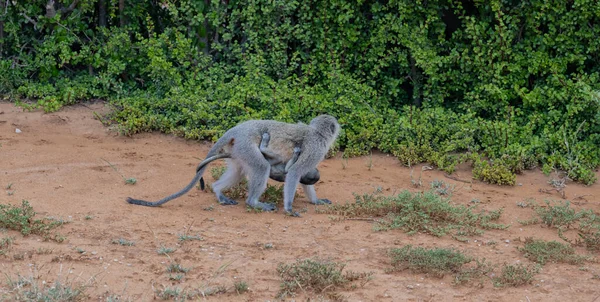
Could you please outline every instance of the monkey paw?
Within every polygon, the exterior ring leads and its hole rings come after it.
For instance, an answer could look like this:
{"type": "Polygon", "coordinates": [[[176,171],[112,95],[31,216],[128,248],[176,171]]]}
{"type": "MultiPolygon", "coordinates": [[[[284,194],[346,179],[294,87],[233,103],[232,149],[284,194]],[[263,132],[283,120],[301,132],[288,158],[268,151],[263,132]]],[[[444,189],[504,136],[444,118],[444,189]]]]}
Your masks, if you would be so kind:
{"type": "Polygon", "coordinates": [[[234,200],[231,199],[224,196],[219,196],[219,203],[222,205],[236,205],[239,203],[234,200]]]}
{"type": "Polygon", "coordinates": [[[257,202],[253,205],[247,204],[251,207],[258,210],[265,211],[276,211],[277,209],[275,205],[268,203],[261,202],[257,202]]]}
{"type": "Polygon", "coordinates": [[[332,204],[332,202],[330,200],[326,199],[317,199],[317,201],[313,203],[311,202],[313,204],[317,205],[332,204]]]}

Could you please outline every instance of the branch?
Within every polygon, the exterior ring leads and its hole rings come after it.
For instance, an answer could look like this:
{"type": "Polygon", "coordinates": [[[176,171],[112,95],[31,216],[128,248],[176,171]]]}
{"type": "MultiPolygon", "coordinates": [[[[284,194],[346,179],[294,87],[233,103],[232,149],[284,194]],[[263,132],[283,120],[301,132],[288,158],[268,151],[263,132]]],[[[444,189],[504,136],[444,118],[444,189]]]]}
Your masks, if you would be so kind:
{"type": "Polygon", "coordinates": [[[73,1],[68,7],[60,9],[61,15],[65,15],[73,11],[76,7],[79,2],[79,0],[73,0],[73,1]]]}
{"type": "Polygon", "coordinates": [[[34,29],[38,30],[37,29],[37,22],[24,13],[22,12],[19,14],[24,17],[26,20],[34,25],[34,29]]]}

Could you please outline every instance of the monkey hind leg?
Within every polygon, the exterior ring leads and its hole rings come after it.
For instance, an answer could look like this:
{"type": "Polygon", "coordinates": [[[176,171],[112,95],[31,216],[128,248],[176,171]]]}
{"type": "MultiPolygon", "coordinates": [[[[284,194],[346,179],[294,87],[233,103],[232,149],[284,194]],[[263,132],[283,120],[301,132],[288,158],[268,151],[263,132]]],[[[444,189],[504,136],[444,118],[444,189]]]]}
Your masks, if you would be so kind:
{"type": "Polygon", "coordinates": [[[222,192],[238,184],[241,180],[243,176],[242,170],[238,163],[232,160],[227,160],[227,169],[223,175],[216,182],[212,184],[212,188],[217,197],[218,201],[221,205],[236,205],[239,203],[225,196],[222,192]]]}
{"type": "Polygon", "coordinates": [[[304,191],[306,196],[311,204],[320,205],[330,204],[332,203],[330,200],[326,199],[318,199],[313,185],[304,185],[303,183],[302,187],[304,191]]]}
{"type": "Polygon", "coordinates": [[[257,149],[257,153],[255,155],[257,160],[250,160],[246,162],[247,166],[247,171],[249,172],[248,193],[248,197],[246,201],[247,205],[253,208],[264,211],[276,211],[277,209],[275,205],[259,201],[260,196],[263,194],[267,186],[267,181],[269,177],[270,169],[270,164],[264,159],[257,149]]]}

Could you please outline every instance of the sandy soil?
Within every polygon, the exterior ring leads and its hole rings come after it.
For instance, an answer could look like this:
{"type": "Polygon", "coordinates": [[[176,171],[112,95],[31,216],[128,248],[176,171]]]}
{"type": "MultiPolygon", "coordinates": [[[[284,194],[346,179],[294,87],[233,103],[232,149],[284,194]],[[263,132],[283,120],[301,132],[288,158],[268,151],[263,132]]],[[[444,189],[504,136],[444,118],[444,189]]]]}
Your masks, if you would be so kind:
{"type": "MultiPolygon", "coordinates": [[[[322,181],[316,185],[319,196],[341,204],[353,200],[352,193],[368,193],[380,186],[387,195],[406,189],[414,191],[427,189],[435,178],[456,185],[453,202],[467,205],[474,197],[481,201],[480,208],[491,210],[505,207],[500,223],[513,224],[508,230],[487,231],[463,244],[448,237],[438,238],[421,234],[410,236],[400,231],[374,232],[371,222],[356,220],[337,221],[329,215],[318,214],[302,195],[295,203],[295,209],[308,208],[301,218],[286,217],[283,213],[247,213],[245,206],[218,206],[213,194],[193,189],[190,193],[159,208],[150,208],[130,205],[125,202],[127,196],[155,200],[182,188],[191,178],[199,158],[203,158],[212,144],[204,142],[190,141],[163,134],[149,133],[126,137],[117,135],[94,118],[93,111],[106,112],[106,107],[101,103],[73,106],[56,113],[25,112],[8,103],[0,103],[0,203],[16,204],[27,199],[41,217],[58,217],[72,221],[58,230],[68,239],[62,243],[44,241],[38,236],[23,237],[15,231],[7,231],[0,236],[15,236],[15,241],[8,254],[0,257],[0,270],[6,277],[32,276],[48,284],[56,280],[89,284],[86,292],[92,300],[102,300],[111,294],[141,302],[155,299],[154,289],[172,287],[204,289],[220,285],[231,288],[235,281],[245,280],[251,291],[240,295],[232,291],[205,299],[224,301],[259,301],[274,300],[280,283],[276,270],[278,263],[290,263],[300,258],[319,257],[347,263],[348,269],[360,272],[373,272],[374,279],[363,287],[340,292],[351,301],[600,301],[600,281],[591,277],[600,272],[600,265],[596,263],[581,265],[546,264],[531,285],[514,288],[494,288],[488,279],[482,288],[475,285],[454,286],[450,275],[442,279],[408,272],[386,273],[390,262],[384,250],[409,244],[426,247],[453,247],[473,256],[486,258],[494,263],[530,263],[515,249],[524,244],[516,239],[530,236],[548,240],[559,240],[556,231],[538,226],[522,226],[516,220],[531,218],[533,209],[517,207],[516,203],[532,198],[540,202],[546,199],[562,199],[558,192],[544,193],[539,189],[550,189],[548,178],[538,171],[530,171],[518,176],[517,181],[522,186],[502,187],[477,182],[467,183],[447,178],[439,171],[426,171],[422,173],[423,188],[411,187],[410,169],[402,166],[392,157],[383,154],[350,159],[345,166],[339,157],[326,160],[320,165],[322,181]],[[165,270],[171,259],[156,253],[160,246],[177,248],[170,258],[190,270],[181,281],[171,281],[165,270]],[[178,242],[178,234],[202,235],[203,241],[178,242]],[[126,185],[121,177],[106,161],[110,162],[126,177],[136,177],[137,185],[126,185]],[[134,247],[111,244],[112,240],[121,238],[134,241],[134,247]],[[498,241],[493,247],[480,244],[489,240],[498,241]],[[264,248],[267,243],[273,244],[272,250],[264,248]],[[12,183],[11,191],[4,189],[12,183]],[[213,211],[204,210],[212,205],[213,211]]],[[[585,186],[569,182],[565,191],[567,199],[576,200],[576,207],[600,211],[600,185],[585,186]]],[[[471,177],[467,166],[452,175],[464,181],[471,177]]],[[[9,291],[5,281],[1,281],[0,294],[9,291]]],[[[300,293],[296,300],[305,300],[313,295],[300,293]]],[[[581,253],[588,253],[582,248],[576,248],[581,253]]]]}

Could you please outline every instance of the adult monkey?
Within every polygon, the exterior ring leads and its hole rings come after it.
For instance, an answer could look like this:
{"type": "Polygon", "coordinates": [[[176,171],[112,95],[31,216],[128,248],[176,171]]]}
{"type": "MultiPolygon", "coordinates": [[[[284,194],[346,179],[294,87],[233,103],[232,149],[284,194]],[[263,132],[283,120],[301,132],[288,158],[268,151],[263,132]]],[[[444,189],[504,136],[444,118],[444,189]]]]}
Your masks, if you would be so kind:
{"type": "MultiPolygon", "coordinates": [[[[224,205],[234,205],[238,203],[223,195],[223,191],[239,183],[244,174],[249,177],[247,205],[261,210],[270,211],[276,210],[275,205],[260,202],[259,198],[265,190],[270,173],[271,166],[261,151],[259,145],[265,133],[270,134],[269,149],[287,163],[294,156],[292,151],[296,146],[301,149],[296,162],[290,166],[285,177],[284,192],[284,209],[286,213],[295,216],[299,216],[292,208],[295,192],[302,176],[313,170],[324,158],[329,149],[339,134],[340,127],[336,119],[329,115],[321,115],[311,120],[310,125],[300,124],[292,124],[268,120],[252,120],[244,122],[228,130],[215,144],[208,153],[206,158],[199,166],[196,174],[190,183],[182,190],[156,202],[151,202],[129,198],[128,203],[149,206],[159,206],[188,192],[202,176],[209,162],[226,157],[227,169],[220,179],[214,183],[212,187],[220,203],[224,205]]],[[[312,203],[319,204],[328,203],[328,201],[317,199],[313,185],[302,185],[306,195],[312,203]]]]}
{"type": "MultiPolygon", "coordinates": [[[[284,182],[287,173],[290,168],[297,160],[301,152],[301,148],[297,146],[293,148],[293,154],[291,159],[286,163],[284,158],[281,157],[276,153],[268,148],[268,146],[270,139],[270,134],[264,132],[259,147],[260,151],[267,160],[271,166],[269,178],[280,182],[284,182]]],[[[307,185],[314,185],[320,178],[319,170],[315,168],[302,176],[300,180],[300,184],[307,185]]],[[[231,158],[230,153],[229,156],[223,157],[208,158],[201,162],[196,169],[197,173],[201,168],[214,160],[222,158],[231,158]]],[[[199,181],[201,190],[205,190],[205,184],[202,176],[199,181]]],[[[232,140],[231,144],[234,144],[232,140]]]]}

